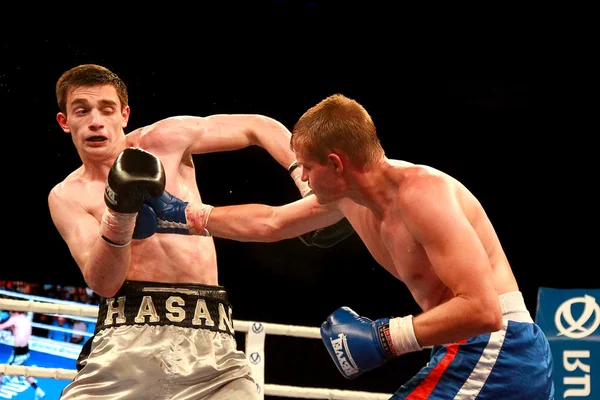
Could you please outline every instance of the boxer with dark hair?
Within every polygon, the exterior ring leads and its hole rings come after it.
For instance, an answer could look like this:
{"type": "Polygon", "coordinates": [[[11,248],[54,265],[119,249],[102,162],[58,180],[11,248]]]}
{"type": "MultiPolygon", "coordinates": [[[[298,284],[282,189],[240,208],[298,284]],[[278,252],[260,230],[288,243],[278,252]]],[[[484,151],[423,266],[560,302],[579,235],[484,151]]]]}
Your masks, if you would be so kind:
{"type": "MultiPolygon", "coordinates": [[[[53,222],[66,243],[88,286],[103,297],[94,336],[85,345],[77,363],[78,374],[62,393],[62,400],[101,398],[137,399],[170,398],[252,399],[258,397],[257,388],[243,352],[237,350],[232,323],[232,308],[227,299],[227,292],[218,284],[217,261],[213,238],[194,235],[150,235],[146,232],[153,227],[135,224],[145,201],[163,199],[168,192],[185,201],[201,203],[192,155],[240,149],[254,145],[261,146],[285,169],[296,159],[289,147],[290,133],[281,123],[262,115],[214,115],[205,117],[183,116],[167,118],[125,134],[130,114],[127,87],[117,75],[103,66],[86,64],[75,67],[63,73],[56,84],[56,96],[59,108],[57,120],[63,131],[70,135],[82,164],[51,190],[48,203],[53,222]]],[[[333,211],[327,217],[331,223],[325,230],[337,231],[336,224],[344,219],[341,213],[333,211]]],[[[181,227],[173,223],[153,228],[169,231],[181,231],[181,227]]],[[[296,181],[300,193],[305,196],[309,189],[305,182],[296,181]]],[[[345,229],[337,238],[342,241],[347,233],[345,229]]]]}

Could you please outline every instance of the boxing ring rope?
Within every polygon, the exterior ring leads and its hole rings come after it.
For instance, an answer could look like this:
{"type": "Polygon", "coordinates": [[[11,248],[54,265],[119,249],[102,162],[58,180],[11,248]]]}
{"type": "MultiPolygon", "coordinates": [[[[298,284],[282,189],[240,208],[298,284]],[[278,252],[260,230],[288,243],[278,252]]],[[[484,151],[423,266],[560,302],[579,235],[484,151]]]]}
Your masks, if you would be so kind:
{"type": "MultiPolygon", "coordinates": [[[[45,301],[23,300],[17,300],[0,298],[0,310],[19,311],[53,315],[74,316],[93,318],[97,318],[98,306],[69,304],[65,301],[10,292],[10,295],[23,298],[39,298],[45,301]]],[[[334,389],[299,387],[264,383],[264,395],[295,398],[314,399],[347,400],[381,400],[390,398],[392,394],[355,391],[350,391],[334,389]]],[[[30,367],[0,364],[0,375],[46,378],[61,380],[72,380],[77,374],[76,370],[56,368],[30,367]]],[[[271,323],[260,322],[265,334],[297,337],[313,339],[321,339],[319,328],[271,323]]],[[[233,319],[234,331],[248,333],[252,332],[252,326],[258,322],[238,320],[233,319]]],[[[51,329],[50,325],[45,325],[44,328],[51,329]]]]}

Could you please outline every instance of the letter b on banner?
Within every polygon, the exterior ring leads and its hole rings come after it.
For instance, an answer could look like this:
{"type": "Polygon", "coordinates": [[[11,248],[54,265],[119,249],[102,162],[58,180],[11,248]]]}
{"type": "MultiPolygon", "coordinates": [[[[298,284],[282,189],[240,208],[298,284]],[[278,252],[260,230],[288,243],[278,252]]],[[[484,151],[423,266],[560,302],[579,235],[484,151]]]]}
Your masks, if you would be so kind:
{"type": "Polygon", "coordinates": [[[538,292],[538,301],[536,315],[536,322],[548,338],[553,355],[554,365],[554,378],[556,399],[600,399],[600,289],[558,289],[541,287],[538,292]]]}

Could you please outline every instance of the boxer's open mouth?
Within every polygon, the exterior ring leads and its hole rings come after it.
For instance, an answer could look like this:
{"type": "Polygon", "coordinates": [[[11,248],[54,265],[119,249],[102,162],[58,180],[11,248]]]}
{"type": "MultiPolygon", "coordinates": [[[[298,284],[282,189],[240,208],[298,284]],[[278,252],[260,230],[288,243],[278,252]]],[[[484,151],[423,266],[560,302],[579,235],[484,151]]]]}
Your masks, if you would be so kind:
{"type": "Polygon", "coordinates": [[[107,138],[103,136],[92,136],[87,139],[87,141],[96,142],[102,142],[107,140],[107,138]]]}

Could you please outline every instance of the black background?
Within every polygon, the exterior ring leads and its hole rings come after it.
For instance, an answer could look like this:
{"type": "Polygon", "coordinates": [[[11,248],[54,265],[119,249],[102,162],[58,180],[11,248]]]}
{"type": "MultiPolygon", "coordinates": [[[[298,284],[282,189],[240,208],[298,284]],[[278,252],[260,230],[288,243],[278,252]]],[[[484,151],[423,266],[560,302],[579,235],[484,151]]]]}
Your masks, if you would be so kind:
{"type": "MultiPolygon", "coordinates": [[[[36,18],[15,7],[13,27],[2,36],[0,84],[5,181],[3,216],[5,258],[0,279],[85,286],[81,274],[50,220],[46,200],[50,189],[81,164],[69,138],[56,124],[55,82],[63,71],[80,63],[99,63],[115,71],[129,86],[131,113],[128,131],[169,116],[185,114],[204,116],[219,113],[259,113],[278,119],[290,129],[304,111],[328,95],[339,92],[360,101],[372,115],[388,157],[430,165],[456,176],[481,200],[497,230],[531,312],[535,313],[538,287],[596,287],[596,176],[595,155],[600,87],[595,60],[595,26],[586,21],[586,10],[537,10],[529,14],[521,10],[405,10],[379,3],[282,1],[193,6],[177,1],[133,8],[67,4],[62,9],[36,7],[36,18]]],[[[329,250],[306,247],[297,239],[267,244],[216,240],[220,283],[228,289],[234,308],[234,319],[316,326],[337,307],[347,305],[372,319],[420,312],[404,286],[376,264],[356,235],[329,250]]],[[[266,383],[391,393],[426,362],[427,353],[408,354],[350,382],[339,375],[320,341],[268,335],[266,347],[266,383]]],[[[198,181],[204,201],[215,206],[254,202],[282,204],[299,198],[297,190],[284,170],[260,147],[195,157],[198,181]]]]}

